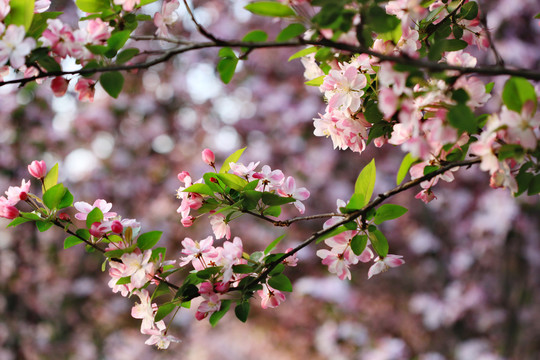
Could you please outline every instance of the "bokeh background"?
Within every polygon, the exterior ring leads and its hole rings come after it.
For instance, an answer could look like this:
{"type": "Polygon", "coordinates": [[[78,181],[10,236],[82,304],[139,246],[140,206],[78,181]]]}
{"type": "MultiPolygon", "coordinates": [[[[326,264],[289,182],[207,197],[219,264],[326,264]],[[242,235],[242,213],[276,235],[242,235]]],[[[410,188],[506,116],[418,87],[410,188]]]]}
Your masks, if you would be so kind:
{"type": "MultiPolygon", "coordinates": [[[[169,331],[183,340],[162,352],[143,344],[147,337],[139,332],[139,322],[128,315],[134,301],[110,292],[107,272],[101,272],[102,256],[85,253],[81,246],[63,250],[64,233],[56,228],[41,234],[29,224],[6,230],[7,220],[0,220],[0,359],[268,359],[465,360],[538,359],[540,352],[540,207],[538,196],[513,198],[506,190],[490,190],[487,175],[474,168],[459,170],[457,182],[440,184],[436,189],[437,200],[427,205],[413,199],[415,189],[400,194],[391,201],[409,208],[408,214],[383,226],[393,253],[404,254],[407,264],[367,281],[368,264],[354,266],[352,281],[342,281],[328,272],[315,255],[315,245],[301,251],[299,267],[287,269],[296,289],[278,309],[261,310],[258,298],[252,299],[252,314],[245,325],[229,314],[214,328],[193,318],[193,310],[181,310],[169,331]]],[[[53,97],[46,80],[40,87],[30,84],[21,89],[0,86],[0,190],[29,178],[26,167],[34,158],[60,164],[60,177],[79,201],[92,202],[99,197],[113,203],[113,211],[142,222],[144,230],[163,230],[169,259],[179,258],[180,243],[186,236],[201,240],[212,233],[205,220],[183,229],[176,208],[177,173],[187,169],[196,179],[209,169],[200,161],[200,152],[208,146],[217,154],[218,162],[240,147],[247,146],[243,161],[260,161],[293,176],[311,191],[306,214],[334,211],[337,198],[348,199],[359,170],[375,156],[377,164],[377,192],[394,187],[396,170],[404,154],[397,147],[369,148],[362,154],[333,150],[330,139],[313,137],[313,118],[325,108],[319,90],[304,86],[300,61],[286,62],[295,49],[253,51],[229,85],[222,85],[215,71],[217,50],[188,53],[151,69],[127,75],[125,89],[116,101],[98,88],[93,104],[80,103],[72,91],[62,98],[53,97]]],[[[531,18],[540,11],[538,0],[479,1],[498,49],[508,66],[540,68],[540,22],[531,18]]],[[[285,24],[250,16],[243,8],[245,0],[190,1],[200,22],[222,38],[239,38],[252,29],[265,29],[273,38],[285,24]]],[[[233,235],[240,236],[247,251],[258,251],[284,231],[249,217],[232,223],[233,235]]],[[[297,244],[322,226],[322,221],[293,224],[279,250],[297,244]]],[[[197,40],[198,36],[183,7],[173,34],[197,40]]],[[[53,1],[52,9],[65,11],[62,19],[75,25],[78,14],[72,1],[53,1]]],[[[134,45],[153,50],[168,44],[138,42],[134,45]]],[[[495,112],[501,101],[495,95],[485,110],[495,112]]],[[[492,55],[475,53],[483,64],[493,63],[492,55]]],[[[160,9],[160,1],[144,8],[150,16],[160,9]]],[[[505,78],[496,78],[496,90],[501,88],[505,78]]],[[[154,33],[150,23],[141,33],[154,33]]]]}

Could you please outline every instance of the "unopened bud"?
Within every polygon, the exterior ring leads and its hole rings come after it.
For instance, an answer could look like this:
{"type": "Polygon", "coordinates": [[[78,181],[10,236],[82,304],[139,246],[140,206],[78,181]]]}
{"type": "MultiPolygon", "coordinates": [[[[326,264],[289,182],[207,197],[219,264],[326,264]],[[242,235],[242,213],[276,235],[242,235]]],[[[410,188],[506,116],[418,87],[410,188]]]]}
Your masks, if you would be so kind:
{"type": "Polygon", "coordinates": [[[117,234],[121,234],[123,231],[123,226],[121,222],[117,220],[114,220],[111,225],[111,231],[117,234]]]}
{"type": "Polygon", "coordinates": [[[104,234],[102,227],[100,222],[94,222],[91,226],[89,230],[89,233],[93,236],[97,238],[101,238],[104,234]]]}
{"type": "Polygon", "coordinates": [[[67,213],[61,212],[63,213],[59,213],[58,216],[59,219],[65,221],[70,221],[70,217],[67,213]]]}
{"type": "Polygon", "coordinates": [[[215,160],[215,156],[213,152],[209,149],[204,149],[202,153],[202,161],[211,166],[214,166],[215,160]]]}
{"type": "Polygon", "coordinates": [[[28,194],[25,192],[21,192],[19,195],[20,200],[24,201],[28,198],[28,194]]]}
{"type": "Polygon", "coordinates": [[[34,177],[38,179],[41,179],[45,177],[47,170],[46,164],[43,160],[39,161],[35,160],[29,165],[28,166],[28,170],[30,174],[34,177]]]}

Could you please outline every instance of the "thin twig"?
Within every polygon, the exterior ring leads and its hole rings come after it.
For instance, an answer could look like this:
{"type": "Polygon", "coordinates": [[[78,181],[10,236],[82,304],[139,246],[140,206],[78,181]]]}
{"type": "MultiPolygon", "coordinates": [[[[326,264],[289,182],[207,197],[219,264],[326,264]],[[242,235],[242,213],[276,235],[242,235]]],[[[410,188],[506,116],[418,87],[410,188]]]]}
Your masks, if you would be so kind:
{"type": "Polygon", "coordinates": [[[183,0],[183,1],[192,21],[198,29],[199,33],[208,39],[217,44],[223,43],[221,42],[223,41],[219,39],[209,32],[196,20],[192,11],[187,2],[187,0],[183,0]]]}

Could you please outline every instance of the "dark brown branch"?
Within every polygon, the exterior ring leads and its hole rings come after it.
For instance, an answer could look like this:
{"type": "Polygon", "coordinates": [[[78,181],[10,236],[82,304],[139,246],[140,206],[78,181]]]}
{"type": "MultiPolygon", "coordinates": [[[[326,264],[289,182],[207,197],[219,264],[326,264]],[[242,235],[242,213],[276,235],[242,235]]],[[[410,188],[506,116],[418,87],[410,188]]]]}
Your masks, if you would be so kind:
{"type": "Polygon", "coordinates": [[[197,28],[199,33],[208,39],[217,44],[219,44],[223,42],[223,41],[217,38],[212,34],[205,29],[195,18],[193,13],[187,2],[187,0],[183,0],[185,6],[190,16],[192,21],[195,25],[197,28]]]}

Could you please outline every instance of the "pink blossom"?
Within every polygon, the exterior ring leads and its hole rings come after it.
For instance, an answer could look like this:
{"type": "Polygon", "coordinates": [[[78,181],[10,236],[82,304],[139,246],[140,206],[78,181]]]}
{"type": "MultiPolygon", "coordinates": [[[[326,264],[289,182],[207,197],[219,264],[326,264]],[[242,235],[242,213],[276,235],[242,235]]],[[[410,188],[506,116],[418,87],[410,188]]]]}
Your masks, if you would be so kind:
{"type": "Polygon", "coordinates": [[[213,238],[214,237],[210,236],[198,242],[186,237],[182,242],[183,249],[181,253],[187,256],[180,258],[180,266],[183,266],[192,261],[193,261],[193,265],[198,267],[201,265],[195,260],[203,260],[202,258],[206,256],[214,258],[218,256],[217,250],[213,246],[213,238]]]}
{"type": "Polygon", "coordinates": [[[136,6],[140,4],[140,0],[114,0],[114,4],[117,5],[122,5],[124,11],[132,11],[135,7],[136,6]]]}
{"type": "Polygon", "coordinates": [[[203,162],[210,166],[214,166],[215,160],[215,156],[213,152],[209,149],[207,148],[203,150],[202,154],[202,158],[203,162]]]}
{"type": "Polygon", "coordinates": [[[151,300],[148,291],[144,289],[134,291],[134,294],[138,296],[140,300],[140,303],[136,303],[133,307],[131,311],[131,316],[136,319],[142,319],[141,329],[141,333],[146,334],[150,329],[150,331],[155,329],[154,316],[158,306],[154,307],[155,304],[151,304],[151,300]]]}
{"type": "Polygon", "coordinates": [[[417,199],[421,200],[426,204],[437,198],[436,197],[435,195],[432,191],[430,187],[419,192],[415,197],[417,199]]]}
{"type": "Polygon", "coordinates": [[[296,200],[294,203],[295,206],[302,215],[305,210],[305,206],[301,201],[308,199],[311,193],[304,187],[298,188],[297,190],[295,180],[293,177],[289,176],[284,183],[280,189],[278,189],[278,194],[284,197],[290,197],[296,200]]]}
{"type": "Polygon", "coordinates": [[[109,272],[109,276],[111,276],[111,280],[109,281],[108,285],[114,293],[120,292],[122,296],[126,297],[135,288],[132,283],[117,285],[118,280],[124,277],[130,276],[127,271],[127,267],[124,263],[120,262],[113,261],[109,261],[109,265],[110,267],[109,272]]]}
{"type": "MultiPolygon", "coordinates": [[[[168,349],[168,346],[169,348],[171,342],[179,343],[181,340],[171,335],[166,335],[165,333],[161,333],[156,335],[151,335],[150,338],[145,341],[146,346],[147,345],[156,345],[157,348],[161,350],[168,349]]],[[[158,324],[163,322],[159,321],[158,324]]]]}
{"type": "Polygon", "coordinates": [[[181,219],[181,223],[184,227],[188,227],[192,226],[194,221],[194,217],[192,216],[186,216],[181,219]]]}
{"type": "Polygon", "coordinates": [[[490,179],[490,186],[493,188],[507,188],[514,193],[518,191],[518,187],[517,182],[515,178],[512,174],[511,170],[507,163],[503,160],[499,169],[492,173],[490,179]]]}
{"type": "Polygon", "coordinates": [[[84,202],[76,202],[72,205],[79,211],[76,215],[75,213],[75,218],[79,220],[86,220],[88,214],[95,208],[99,208],[103,214],[103,220],[110,220],[118,215],[114,212],[108,212],[112,207],[112,203],[109,203],[102,199],[96,199],[92,206],[88,203],[84,202]]]}
{"type": "MultiPolygon", "coordinates": [[[[298,253],[294,253],[293,255],[286,258],[283,262],[285,265],[293,267],[297,266],[298,261],[297,254],[298,253]]],[[[293,252],[293,248],[288,248],[285,252],[286,254],[291,252],[292,250],[293,252]]]]}
{"type": "Polygon", "coordinates": [[[254,180],[260,180],[256,190],[261,191],[268,191],[273,190],[278,188],[284,183],[285,177],[282,171],[278,169],[273,171],[268,165],[264,165],[261,171],[255,173],[250,177],[254,180]]]}
{"type": "MultiPolygon", "coordinates": [[[[4,19],[10,11],[11,10],[10,5],[10,0],[0,0],[0,21],[4,19]]],[[[1,34],[4,31],[0,31],[1,34]]]]}
{"type": "Polygon", "coordinates": [[[20,215],[19,210],[14,206],[3,196],[1,197],[0,198],[0,217],[6,218],[9,219],[14,219],[20,215]]]}
{"type": "Polygon", "coordinates": [[[229,165],[234,174],[241,177],[247,177],[252,176],[256,167],[258,166],[260,162],[250,162],[246,167],[244,164],[231,162],[229,165]]]}
{"type": "Polygon", "coordinates": [[[346,111],[357,112],[362,103],[362,97],[364,93],[363,89],[367,84],[366,76],[359,72],[357,68],[349,64],[340,64],[341,70],[331,70],[328,75],[324,78],[324,81],[320,88],[328,100],[328,104],[330,108],[346,111]]]}
{"type": "Polygon", "coordinates": [[[535,104],[529,100],[523,106],[521,113],[510,110],[505,106],[503,106],[500,115],[501,124],[507,126],[506,138],[509,143],[519,144],[527,149],[534,150],[537,145],[537,138],[534,130],[537,129],[540,124],[540,117],[535,117],[533,112],[535,104]]]}
{"type": "Polygon", "coordinates": [[[95,88],[95,81],[90,79],[84,78],[80,78],[76,85],[75,86],[75,91],[79,93],[79,100],[82,101],[86,101],[93,102],[94,98],[95,88]]]}
{"type": "Polygon", "coordinates": [[[140,288],[145,285],[148,280],[148,277],[151,278],[154,272],[154,263],[150,262],[150,258],[152,254],[152,250],[145,250],[142,254],[132,253],[127,253],[123,254],[121,258],[122,262],[126,265],[126,276],[131,276],[131,284],[136,288],[140,288]]]}
{"type": "Polygon", "coordinates": [[[156,12],[154,16],[154,23],[157,28],[156,33],[157,36],[167,37],[169,34],[167,26],[174,24],[178,19],[176,11],[179,6],[178,0],[173,0],[169,1],[164,1],[162,5],[161,12],[156,12]]]}
{"type": "Polygon", "coordinates": [[[328,266],[328,272],[336,274],[342,281],[346,278],[351,279],[351,274],[349,268],[350,263],[348,262],[342,254],[327,250],[328,249],[322,249],[317,251],[316,255],[322,259],[322,264],[328,266]]]}
{"type": "Polygon", "coordinates": [[[113,28],[106,22],[105,22],[99,18],[95,18],[97,19],[92,19],[87,22],[86,29],[86,42],[92,44],[99,45],[103,44],[110,38],[113,28]]]}
{"type": "Polygon", "coordinates": [[[263,289],[256,291],[261,298],[261,307],[264,309],[270,308],[274,308],[280,305],[286,298],[284,294],[280,291],[273,288],[266,284],[263,284],[263,289]]]}
{"type": "Polygon", "coordinates": [[[233,271],[232,266],[246,262],[242,259],[243,251],[243,245],[241,240],[239,237],[235,237],[232,242],[228,241],[224,242],[223,246],[222,248],[218,248],[219,252],[219,257],[216,261],[216,265],[222,266],[222,271],[223,275],[222,280],[224,282],[229,282],[233,275],[233,271]]]}
{"type": "Polygon", "coordinates": [[[321,136],[331,137],[334,147],[344,150],[348,148],[355,152],[362,152],[365,148],[365,141],[368,137],[367,128],[372,125],[368,123],[361,114],[354,118],[342,111],[332,109],[328,107],[327,112],[318,119],[314,119],[314,127],[315,125],[314,135],[321,136]]]}
{"type": "Polygon", "coordinates": [[[453,86],[457,89],[462,88],[467,92],[469,96],[469,100],[467,102],[467,106],[474,108],[482,106],[491,98],[490,94],[485,91],[485,85],[479,78],[475,77],[467,77],[461,76],[453,86]]]}
{"type": "Polygon", "coordinates": [[[13,68],[18,69],[25,64],[25,57],[35,48],[36,44],[35,40],[29,37],[25,38],[26,31],[24,27],[11,24],[7,28],[0,42],[0,66],[6,64],[9,59],[10,64],[13,68]]]}
{"type": "Polygon", "coordinates": [[[220,239],[224,237],[228,240],[231,236],[231,232],[230,227],[226,221],[225,217],[222,213],[218,213],[210,216],[209,218],[212,229],[216,238],[216,239],[220,239]]]}
{"type": "Polygon", "coordinates": [[[51,82],[51,89],[56,97],[60,97],[64,95],[66,92],[68,88],[69,81],[63,77],[59,76],[60,77],[55,77],[51,82]]]}
{"type": "Polygon", "coordinates": [[[23,179],[20,187],[12,186],[11,185],[5,193],[7,195],[7,199],[11,205],[15,205],[21,200],[25,200],[29,191],[31,185],[30,181],[26,181],[23,179]]]}
{"type": "Polygon", "coordinates": [[[379,96],[378,109],[382,112],[385,119],[390,119],[396,111],[399,99],[399,97],[390,89],[385,87],[380,90],[379,96]]]}
{"type": "Polygon", "coordinates": [[[40,13],[44,12],[49,9],[51,2],[51,0],[36,0],[35,3],[34,13],[40,13]]]}
{"type": "Polygon", "coordinates": [[[203,297],[204,301],[198,307],[196,315],[196,319],[200,321],[209,315],[219,310],[221,306],[221,302],[218,294],[214,292],[212,283],[208,282],[205,282],[200,285],[199,294],[203,297]]]}
{"type": "Polygon", "coordinates": [[[310,54],[301,58],[301,62],[305,69],[304,73],[304,77],[308,80],[312,80],[314,79],[325,75],[318,65],[315,60],[315,54],[310,54]]]}
{"type": "Polygon", "coordinates": [[[406,262],[401,258],[404,256],[389,254],[387,256],[381,259],[379,257],[375,259],[375,263],[370,268],[368,272],[368,280],[373,276],[386,271],[390,268],[398,267],[404,264],[406,262]]]}
{"type": "Polygon", "coordinates": [[[30,174],[34,177],[38,179],[41,179],[45,177],[47,171],[47,167],[46,166],[45,161],[41,160],[41,161],[34,160],[29,166],[28,164],[28,170],[30,174]]]}
{"type": "Polygon", "coordinates": [[[100,238],[104,236],[106,232],[110,231],[110,226],[107,224],[103,224],[99,222],[94,222],[91,226],[89,230],[89,233],[96,238],[100,238]]]}

